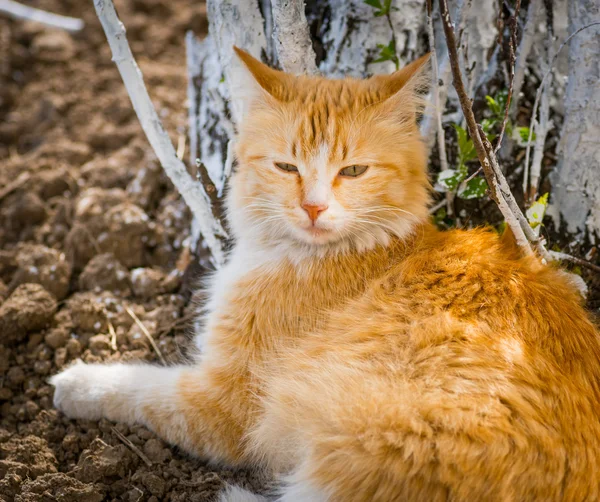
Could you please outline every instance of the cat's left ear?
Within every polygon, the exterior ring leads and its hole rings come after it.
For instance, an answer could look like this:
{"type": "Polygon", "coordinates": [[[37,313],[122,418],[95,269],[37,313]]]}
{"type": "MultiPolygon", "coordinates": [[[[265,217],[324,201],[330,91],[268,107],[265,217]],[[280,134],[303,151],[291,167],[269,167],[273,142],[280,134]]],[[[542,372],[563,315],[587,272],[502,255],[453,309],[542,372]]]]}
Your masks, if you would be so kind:
{"type": "Polygon", "coordinates": [[[372,81],[378,88],[384,99],[383,106],[390,110],[405,112],[413,116],[420,111],[423,106],[423,101],[422,96],[425,89],[429,86],[430,78],[429,66],[430,54],[428,53],[397,71],[389,75],[379,75],[372,77],[372,81]]]}
{"type": "Polygon", "coordinates": [[[238,47],[234,46],[235,55],[232,62],[232,81],[230,87],[232,95],[232,103],[235,109],[235,116],[238,121],[243,120],[247,115],[249,110],[254,106],[273,104],[279,101],[285,101],[289,99],[294,79],[292,75],[271,68],[238,47]]]}

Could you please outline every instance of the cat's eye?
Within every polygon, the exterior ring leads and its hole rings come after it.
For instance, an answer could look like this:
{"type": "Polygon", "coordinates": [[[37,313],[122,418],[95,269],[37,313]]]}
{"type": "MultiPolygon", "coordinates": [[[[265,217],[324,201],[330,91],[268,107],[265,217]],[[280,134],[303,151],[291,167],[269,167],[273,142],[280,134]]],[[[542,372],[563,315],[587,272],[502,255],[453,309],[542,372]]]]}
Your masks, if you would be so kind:
{"type": "Polygon", "coordinates": [[[350,177],[357,177],[363,174],[368,170],[368,166],[362,165],[353,165],[345,168],[339,171],[339,176],[350,177]]]}
{"type": "Polygon", "coordinates": [[[288,163],[276,162],[275,164],[280,170],[288,172],[298,172],[298,168],[297,167],[293,165],[288,163]]]}

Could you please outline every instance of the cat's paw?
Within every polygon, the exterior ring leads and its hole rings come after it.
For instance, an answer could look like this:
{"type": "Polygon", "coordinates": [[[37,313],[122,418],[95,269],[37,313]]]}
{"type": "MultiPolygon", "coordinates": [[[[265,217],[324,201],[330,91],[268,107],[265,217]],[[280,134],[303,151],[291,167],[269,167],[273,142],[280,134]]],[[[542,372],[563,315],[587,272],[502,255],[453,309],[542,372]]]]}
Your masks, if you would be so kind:
{"type": "Polygon", "coordinates": [[[102,380],[100,376],[100,365],[88,365],[79,360],[71,366],[50,378],[49,383],[55,387],[54,396],[54,406],[70,418],[77,418],[95,420],[102,418],[104,396],[102,380]]]}

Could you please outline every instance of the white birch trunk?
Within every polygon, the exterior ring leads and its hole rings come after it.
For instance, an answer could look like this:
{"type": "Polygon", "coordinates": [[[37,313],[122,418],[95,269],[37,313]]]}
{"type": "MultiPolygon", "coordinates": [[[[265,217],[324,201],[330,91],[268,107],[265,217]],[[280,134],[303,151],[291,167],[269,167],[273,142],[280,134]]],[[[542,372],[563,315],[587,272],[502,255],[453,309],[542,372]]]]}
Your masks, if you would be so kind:
{"type": "MultiPolygon", "coordinates": [[[[593,241],[600,235],[600,33],[600,26],[595,26],[581,32],[571,40],[569,48],[569,60],[568,81],[565,98],[565,117],[559,149],[560,157],[558,165],[553,177],[553,214],[569,232],[581,236],[587,233],[593,241]]],[[[593,21],[600,20],[600,3],[596,0],[578,0],[569,2],[569,32],[571,33],[593,21]]]]}

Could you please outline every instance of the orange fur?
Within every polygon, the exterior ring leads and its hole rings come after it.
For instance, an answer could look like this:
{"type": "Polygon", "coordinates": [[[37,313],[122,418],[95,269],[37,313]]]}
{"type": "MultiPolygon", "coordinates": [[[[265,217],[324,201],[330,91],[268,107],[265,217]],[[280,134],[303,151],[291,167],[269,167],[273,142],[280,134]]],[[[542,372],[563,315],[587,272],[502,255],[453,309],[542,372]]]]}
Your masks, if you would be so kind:
{"type": "Polygon", "coordinates": [[[515,247],[489,230],[439,232],[427,222],[428,186],[425,154],[415,121],[423,59],[396,74],[364,81],[293,77],[270,69],[238,50],[251,74],[245,84],[252,85],[238,142],[238,166],[228,198],[229,216],[237,241],[229,262],[212,280],[200,354],[194,365],[175,368],[127,368],[157,379],[141,388],[116,377],[123,367],[78,365],[54,377],[57,405],[73,416],[142,422],[189,451],[230,465],[260,465],[289,477],[281,501],[347,501],[598,500],[600,496],[600,346],[598,334],[567,275],[530,257],[520,257],[515,247]],[[329,206],[312,227],[300,205],[311,197],[329,206]],[[339,177],[339,170],[349,165],[369,165],[365,174],[356,178],[339,177]],[[298,173],[278,170],[275,161],[298,165],[298,173]]]}

